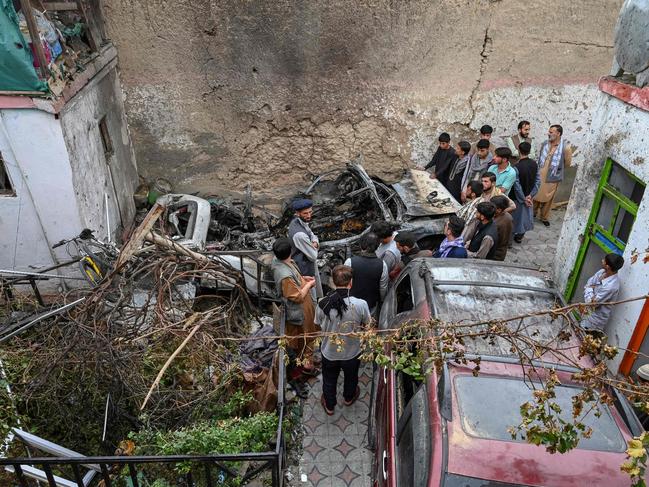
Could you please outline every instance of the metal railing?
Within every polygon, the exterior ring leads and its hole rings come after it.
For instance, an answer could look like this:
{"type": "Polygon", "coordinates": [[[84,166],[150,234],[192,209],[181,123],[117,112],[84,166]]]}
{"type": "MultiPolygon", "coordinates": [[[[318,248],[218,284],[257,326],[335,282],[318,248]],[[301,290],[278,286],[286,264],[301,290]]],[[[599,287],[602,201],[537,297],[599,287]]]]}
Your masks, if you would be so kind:
{"type": "MultiPolygon", "coordinates": [[[[180,475],[178,484],[187,487],[215,487],[223,484],[230,479],[240,478],[240,485],[245,485],[264,471],[271,470],[273,487],[282,487],[284,483],[285,455],[285,445],[283,428],[286,375],[285,370],[284,351],[280,346],[278,365],[278,388],[277,408],[278,424],[274,441],[275,445],[273,450],[262,452],[231,454],[196,455],[136,456],[76,456],[0,458],[0,466],[15,474],[16,480],[21,487],[30,487],[29,478],[45,483],[50,487],[86,487],[97,485],[101,479],[104,487],[127,485],[131,487],[144,487],[141,475],[144,465],[164,466],[170,471],[179,463],[188,463],[192,466],[189,471],[180,475]],[[241,474],[225,462],[247,462],[262,463],[241,474]],[[65,471],[72,472],[73,481],[54,474],[65,471]],[[124,477],[130,479],[129,483],[124,483],[124,477]],[[82,476],[82,469],[87,469],[86,473],[82,476]]],[[[282,307],[280,326],[280,336],[285,333],[285,313],[282,307]]]]}
{"type": "Polygon", "coordinates": [[[264,285],[272,290],[276,287],[273,279],[264,279],[264,273],[268,271],[269,266],[260,260],[259,255],[264,251],[258,250],[240,250],[236,251],[206,251],[205,255],[218,257],[221,256],[229,256],[238,257],[240,269],[234,269],[243,275],[243,283],[249,293],[255,294],[253,290],[249,289],[247,285],[246,276],[256,281],[257,290],[256,295],[260,308],[264,301],[277,302],[281,302],[280,299],[272,295],[264,295],[264,285]],[[245,263],[246,258],[250,259],[256,265],[256,272],[253,273],[246,269],[245,263]]]}

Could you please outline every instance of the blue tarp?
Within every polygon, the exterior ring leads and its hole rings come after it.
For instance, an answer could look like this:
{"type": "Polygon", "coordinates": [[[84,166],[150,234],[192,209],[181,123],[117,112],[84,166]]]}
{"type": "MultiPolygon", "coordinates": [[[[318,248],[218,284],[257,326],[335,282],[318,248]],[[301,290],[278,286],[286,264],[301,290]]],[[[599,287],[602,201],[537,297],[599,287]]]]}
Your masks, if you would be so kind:
{"type": "Polygon", "coordinates": [[[0,0],[0,91],[49,91],[46,83],[40,80],[33,65],[33,56],[29,45],[25,40],[19,28],[18,18],[11,0],[0,0]]]}

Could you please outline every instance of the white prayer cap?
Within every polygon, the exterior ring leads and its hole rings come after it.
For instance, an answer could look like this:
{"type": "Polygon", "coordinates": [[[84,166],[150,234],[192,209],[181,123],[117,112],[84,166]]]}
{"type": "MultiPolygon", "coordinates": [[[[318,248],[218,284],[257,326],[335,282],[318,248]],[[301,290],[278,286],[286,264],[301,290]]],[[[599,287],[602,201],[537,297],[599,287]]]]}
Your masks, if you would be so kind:
{"type": "Polygon", "coordinates": [[[649,364],[645,364],[638,368],[636,373],[639,378],[646,381],[649,381],[649,364]]]}

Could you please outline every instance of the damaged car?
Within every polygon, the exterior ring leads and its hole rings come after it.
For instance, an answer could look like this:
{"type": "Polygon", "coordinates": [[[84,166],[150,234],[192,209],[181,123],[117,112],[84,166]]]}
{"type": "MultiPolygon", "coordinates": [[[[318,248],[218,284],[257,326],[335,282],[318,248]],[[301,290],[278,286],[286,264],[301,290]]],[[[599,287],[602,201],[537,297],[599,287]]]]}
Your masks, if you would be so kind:
{"type": "Polygon", "coordinates": [[[417,169],[409,169],[398,183],[390,184],[368,174],[359,159],[338,168],[316,176],[311,184],[286,202],[281,216],[274,215],[264,209],[253,205],[251,192],[247,192],[244,200],[228,200],[217,197],[202,198],[190,195],[172,194],[161,197],[158,202],[167,208],[165,219],[165,229],[175,240],[195,250],[225,261],[243,273],[249,290],[255,294],[273,295],[272,279],[262,279],[259,273],[271,260],[270,249],[275,238],[286,235],[288,226],[294,215],[289,202],[296,198],[305,197],[314,201],[314,212],[310,227],[320,239],[318,264],[323,283],[327,283],[331,268],[349,257],[361,235],[369,230],[372,223],[383,220],[393,224],[399,230],[413,232],[421,249],[435,249],[443,239],[444,225],[448,217],[459,210],[460,205],[439,181],[431,178],[428,172],[417,169]]]}

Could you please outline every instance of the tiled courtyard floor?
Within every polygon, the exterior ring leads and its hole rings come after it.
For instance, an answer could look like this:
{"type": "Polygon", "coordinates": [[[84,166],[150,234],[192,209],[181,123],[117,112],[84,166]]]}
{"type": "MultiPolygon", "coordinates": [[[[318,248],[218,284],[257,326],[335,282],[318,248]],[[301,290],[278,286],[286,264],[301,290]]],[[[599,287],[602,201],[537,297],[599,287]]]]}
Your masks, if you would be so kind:
{"type": "Polygon", "coordinates": [[[514,242],[512,248],[508,250],[505,262],[528,267],[535,267],[551,273],[552,271],[553,260],[556,253],[557,244],[565,215],[565,206],[551,211],[550,227],[546,227],[538,220],[534,220],[534,229],[526,233],[524,240],[521,244],[514,242]]]}
{"type": "Polygon", "coordinates": [[[308,399],[304,402],[302,423],[304,432],[302,457],[300,457],[298,478],[293,480],[292,485],[298,485],[318,487],[369,487],[372,462],[371,452],[367,448],[367,430],[369,401],[371,389],[371,364],[362,364],[359,379],[360,395],[358,400],[350,407],[343,406],[342,389],[342,372],[338,382],[338,403],[333,416],[326,415],[320,403],[322,388],[321,375],[311,381],[308,399]]]}

